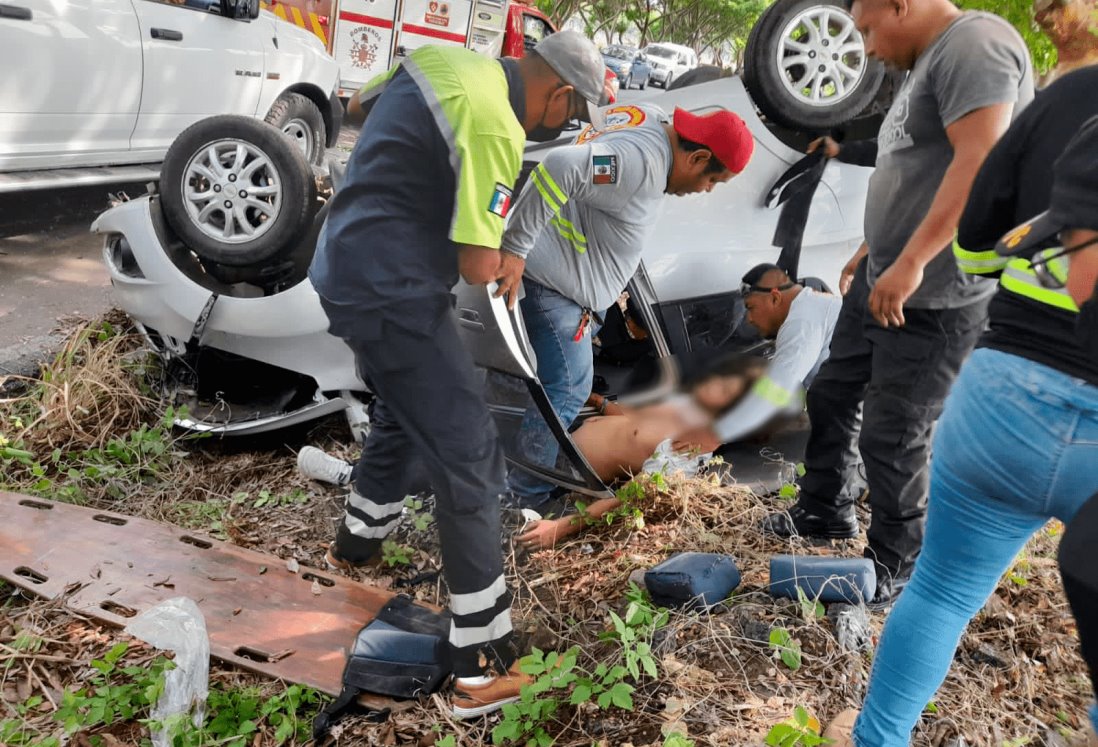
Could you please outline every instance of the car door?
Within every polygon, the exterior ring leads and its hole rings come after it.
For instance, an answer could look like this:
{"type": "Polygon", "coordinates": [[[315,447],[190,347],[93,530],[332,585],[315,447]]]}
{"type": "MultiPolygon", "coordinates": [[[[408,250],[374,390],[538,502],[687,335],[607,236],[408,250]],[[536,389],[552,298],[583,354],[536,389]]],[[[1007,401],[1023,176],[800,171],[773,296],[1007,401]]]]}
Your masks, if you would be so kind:
{"type": "Polygon", "coordinates": [[[132,0],[138,16],[144,68],[141,109],[132,141],[134,150],[164,151],[182,130],[200,119],[219,114],[256,115],[265,73],[264,58],[264,40],[274,35],[273,18],[265,16],[252,20],[238,20],[220,16],[220,0],[185,0],[185,4],[170,3],[165,0],[132,0]]]}
{"type": "Polygon", "coordinates": [[[142,65],[137,19],[129,0],[3,0],[0,4],[0,130],[0,170],[9,170],[114,163],[124,161],[136,120],[141,93],[142,65]]]}

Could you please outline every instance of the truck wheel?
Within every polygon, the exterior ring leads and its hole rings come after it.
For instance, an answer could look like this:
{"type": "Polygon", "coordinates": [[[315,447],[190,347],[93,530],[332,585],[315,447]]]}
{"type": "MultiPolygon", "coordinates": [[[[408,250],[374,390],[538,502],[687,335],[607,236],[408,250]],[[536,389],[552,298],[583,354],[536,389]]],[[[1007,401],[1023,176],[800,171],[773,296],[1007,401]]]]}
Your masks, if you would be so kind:
{"type": "Polygon", "coordinates": [[[224,115],[201,120],[183,131],[168,150],[162,167],[160,185],[164,214],[171,228],[199,258],[235,268],[268,261],[292,249],[294,242],[307,230],[316,195],[316,183],[301,151],[272,126],[247,117],[224,115]]]}
{"type": "Polygon", "coordinates": [[[672,83],[668,88],[672,90],[683,88],[689,86],[716,80],[721,77],[721,68],[713,65],[703,65],[696,68],[689,70],[672,83]]]}
{"type": "Polygon", "coordinates": [[[313,102],[303,95],[295,93],[287,93],[276,99],[264,121],[278,128],[296,144],[310,164],[320,165],[323,161],[326,141],[326,130],[321,112],[313,102]]]}
{"type": "Polygon", "coordinates": [[[752,29],[746,44],[744,82],[756,105],[774,123],[800,130],[825,131],[853,119],[873,102],[885,71],[882,65],[866,55],[863,40],[850,15],[837,0],[778,0],[762,14],[752,29]]]}

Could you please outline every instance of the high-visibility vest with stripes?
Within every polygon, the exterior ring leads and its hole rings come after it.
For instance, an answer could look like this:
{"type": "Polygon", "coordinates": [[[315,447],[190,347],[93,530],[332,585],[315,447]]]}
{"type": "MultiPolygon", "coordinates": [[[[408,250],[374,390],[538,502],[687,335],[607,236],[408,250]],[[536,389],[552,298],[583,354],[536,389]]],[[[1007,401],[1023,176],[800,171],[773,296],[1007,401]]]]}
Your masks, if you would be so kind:
{"type": "MultiPolygon", "coordinates": [[[[967,251],[955,241],[953,245],[953,252],[960,269],[968,274],[985,275],[1000,272],[1000,285],[1002,289],[1031,300],[1069,312],[1078,313],[1078,307],[1064,288],[1048,288],[1042,285],[1028,258],[1000,256],[994,249],[979,251],[967,251]]],[[[1058,257],[1047,262],[1048,271],[1062,283],[1067,280],[1067,257],[1058,257]]],[[[1040,250],[1034,258],[1044,258],[1063,250],[1059,246],[1040,250]]]]}

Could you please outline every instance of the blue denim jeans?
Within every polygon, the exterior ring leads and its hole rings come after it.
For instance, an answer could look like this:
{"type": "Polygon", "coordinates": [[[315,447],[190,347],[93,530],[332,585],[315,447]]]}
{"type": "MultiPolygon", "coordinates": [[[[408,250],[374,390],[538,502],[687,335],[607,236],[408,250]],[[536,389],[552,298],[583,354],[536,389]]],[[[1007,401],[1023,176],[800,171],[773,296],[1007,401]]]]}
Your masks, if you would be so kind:
{"type": "Polygon", "coordinates": [[[947,400],[934,442],[925,542],[911,581],[888,617],[877,650],[865,704],[853,734],[857,747],[901,747],[909,744],[911,730],[945,677],[964,629],[986,601],[1029,538],[1053,516],[1067,522],[1098,488],[1098,388],[1030,360],[991,349],[977,349],[965,365],[947,400]]]}
{"type": "MultiPolygon", "coordinates": [[[[529,339],[537,359],[537,373],[556,412],[566,427],[570,426],[590,395],[593,381],[593,355],[591,339],[596,330],[593,325],[578,342],[574,338],[582,317],[582,306],[552,290],[528,279],[524,281],[525,296],[520,302],[529,339]]],[[[559,449],[557,442],[536,408],[530,408],[524,415],[518,438],[518,449],[524,460],[550,469],[555,465],[559,449]]],[[[547,501],[554,486],[515,467],[508,476],[509,485],[522,507],[536,508],[547,501]]]]}

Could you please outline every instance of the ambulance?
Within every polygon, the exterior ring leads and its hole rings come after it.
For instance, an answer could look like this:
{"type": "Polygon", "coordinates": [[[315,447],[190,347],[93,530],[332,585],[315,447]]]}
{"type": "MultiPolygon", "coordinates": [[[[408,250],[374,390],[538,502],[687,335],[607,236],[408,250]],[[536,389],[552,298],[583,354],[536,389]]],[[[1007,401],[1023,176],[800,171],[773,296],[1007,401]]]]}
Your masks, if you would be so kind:
{"type": "Polygon", "coordinates": [[[372,77],[389,69],[418,47],[428,44],[458,45],[495,57],[519,57],[556,29],[547,16],[535,7],[516,0],[265,0],[264,7],[282,19],[302,27],[317,35],[340,66],[339,97],[350,96],[372,77]]]}

